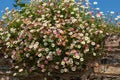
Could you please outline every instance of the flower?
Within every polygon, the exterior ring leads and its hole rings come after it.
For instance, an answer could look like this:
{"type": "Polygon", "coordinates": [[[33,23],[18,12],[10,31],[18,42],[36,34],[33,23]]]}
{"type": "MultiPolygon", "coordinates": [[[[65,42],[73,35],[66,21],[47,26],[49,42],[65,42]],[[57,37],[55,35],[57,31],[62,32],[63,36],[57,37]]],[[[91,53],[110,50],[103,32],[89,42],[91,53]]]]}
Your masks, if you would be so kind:
{"type": "Polygon", "coordinates": [[[19,67],[20,66],[15,66],[15,69],[18,69],[19,67]]]}
{"type": "Polygon", "coordinates": [[[95,2],[92,3],[95,5],[97,5],[99,3],[95,1],[95,2]]]}
{"type": "Polygon", "coordinates": [[[61,65],[65,65],[65,62],[63,61],[62,60],[61,65]]]}
{"type": "Polygon", "coordinates": [[[96,42],[91,42],[91,46],[92,44],[94,47],[95,43],[96,42]]]}
{"type": "Polygon", "coordinates": [[[114,14],[114,11],[109,12],[112,14],[114,14]]]}
{"type": "Polygon", "coordinates": [[[80,58],[80,61],[84,61],[84,58],[80,58]]]}
{"type": "MultiPolygon", "coordinates": [[[[28,73],[32,73],[39,70],[41,72],[49,73],[52,72],[52,73],[56,70],[62,73],[66,72],[79,70],[81,69],[83,64],[87,64],[88,58],[90,54],[91,54],[93,58],[97,57],[97,55],[100,55],[99,51],[101,52],[103,47],[101,45],[102,42],[107,33],[106,32],[106,28],[107,24],[104,20],[103,17],[103,13],[99,11],[101,10],[99,8],[91,9],[94,10],[99,10],[97,12],[91,11],[89,0],[85,0],[85,4],[82,0],[78,3],[75,2],[75,0],[57,0],[60,2],[56,2],[53,0],[49,0],[49,2],[45,1],[38,1],[39,4],[32,5],[35,3],[28,4],[20,11],[23,13],[20,13],[16,10],[7,12],[7,10],[5,13],[3,17],[4,17],[2,25],[3,28],[0,28],[0,45],[1,45],[0,49],[1,53],[3,52],[5,56],[3,57],[7,58],[11,58],[13,66],[14,70],[12,71],[14,72],[18,75],[22,75],[24,71],[28,73]],[[7,24],[7,26],[5,25],[3,24],[7,24]]],[[[94,1],[94,5],[98,4],[94,1]]],[[[115,18],[119,18],[119,15],[118,17],[115,18]]]]}
{"type": "Polygon", "coordinates": [[[72,67],[71,69],[72,71],[76,71],[76,67],[72,67]]]}
{"type": "Polygon", "coordinates": [[[85,45],[85,41],[82,41],[81,44],[85,45]]]}
{"type": "Polygon", "coordinates": [[[9,10],[9,7],[6,7],[5,9],[6,11],[9,10]]]}
{"type": "Polygon", "coordinates": [[[23,72],[23,69],[19,69],[19,72],[23,72]]]}
{"type": "Polygon", "coordinates": [[[93,56],[96,56],[96,53],[93,53],[93,56]]]}
{"type": "Polygon", "coordinates": [[[37,42],[33,45],[34,49],[37,49],[39,44],[39,42],[37,42]]]}
{"type": "Polygon", "coordinates": [[[14,73],[13,76],[16,76],[17,74],[18,73],[14,73]]]}

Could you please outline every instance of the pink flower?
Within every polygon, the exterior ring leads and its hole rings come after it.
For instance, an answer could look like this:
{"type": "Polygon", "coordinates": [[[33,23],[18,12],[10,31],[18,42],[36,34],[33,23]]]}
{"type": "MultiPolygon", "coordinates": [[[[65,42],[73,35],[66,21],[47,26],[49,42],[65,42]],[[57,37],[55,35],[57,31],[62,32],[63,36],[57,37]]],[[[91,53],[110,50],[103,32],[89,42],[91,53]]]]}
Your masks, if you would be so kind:
{"type": "Polygon", "coordinates": [[[13,49],[12,54],[15,56],[16,55],[16,51],[14,50],[13,49]]]}
{"type": "Polygon", "coordinates": [[[68,57],[64,57],[64,60],[65,62],[68,61],[68,57]]]}
{"type": "Polygon", "coordinates": [[[71,53],[69,52],[65,52],[66,55],[69,55],[71,53]]]}
{"type": "Polygon", "coordinates": [[[95,48],[95,49],[99,49],[100,47],[100,45],[98,43],[95,48]]]}
{"type": "Polygon", "coordinates": [[[57,54],[58,56],[61,55],[62,50],[57,50],[57,54]]]}
{"type": "Polygon", "coordinates": [[[89,12],[89,15],[92,15],[93,13],[94,12],[89,12]]]}
{"type": "Polygon", "coordinates": [[[46,60],[43,62],[46,64],[48,64],[48,61],[46,60]]]}
{"type": "Polygon", "coordinates": [[[45,68],[45,65],[44,66],[43,64],[39,66],[43,69],[45,68]]]}

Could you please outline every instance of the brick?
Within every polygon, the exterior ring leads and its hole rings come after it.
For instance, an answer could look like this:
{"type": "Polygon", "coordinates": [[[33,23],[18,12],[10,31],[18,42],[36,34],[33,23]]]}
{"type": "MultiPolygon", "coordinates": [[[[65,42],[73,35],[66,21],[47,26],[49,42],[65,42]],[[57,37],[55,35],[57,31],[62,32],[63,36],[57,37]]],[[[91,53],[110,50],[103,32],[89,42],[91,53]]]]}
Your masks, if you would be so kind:
{"type": "Polygon", "coordinates": [[[107,65],[99,65],[98,67],[94,67],[94,72],[96,73],[109,74],[116,75],[120,75],[120,67],[118,67],[107,65]]]}

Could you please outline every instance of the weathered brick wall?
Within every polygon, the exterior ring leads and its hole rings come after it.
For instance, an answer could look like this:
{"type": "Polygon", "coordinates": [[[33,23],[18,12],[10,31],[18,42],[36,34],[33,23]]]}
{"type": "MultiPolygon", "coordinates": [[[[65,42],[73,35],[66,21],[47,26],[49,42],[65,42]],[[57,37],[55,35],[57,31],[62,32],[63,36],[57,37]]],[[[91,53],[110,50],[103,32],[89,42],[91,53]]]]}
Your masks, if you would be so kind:
{"type": "Polygon", "coordinates": [[[93,80],[120,80],[120,35],[112,35],[108,37],[105,42],[106,54],[107,52],[106,56],[103,57],[95,63],[98,65],[95,67],[94,68],[94,72],[95,72],[93,80]]]}
{"type": "MultiPolygon", "coordinates": [[[[52,75],[53,77],[51,78],[50,76],[48,80],[116,80],[120,80],[120,36],[118,35],[112,35],[106,39],[105,44],[105,49],[106,49],[105,51],[106,55],[97,60],[92,62],[92,67],[89,67],[85,69],[87,70],[83,70],[80,72],[72,73],[68,74],[64,74],[60,75],[58,72],[58,74],[56,73],[52,75]],[[54,79],[53,78],[54,76],[54,79]]],[[[28,76],[30,77],[18,78],[12,77],[11,72],[13,72],[9,69],[10,63],[9,65],[10,61],[9,60],[5,60],[5,59],[1,57],[0,60],[0,80],[42,80],[41,77],[45,75],[44,74],[40,75],[39,74],[28,76]]]]}

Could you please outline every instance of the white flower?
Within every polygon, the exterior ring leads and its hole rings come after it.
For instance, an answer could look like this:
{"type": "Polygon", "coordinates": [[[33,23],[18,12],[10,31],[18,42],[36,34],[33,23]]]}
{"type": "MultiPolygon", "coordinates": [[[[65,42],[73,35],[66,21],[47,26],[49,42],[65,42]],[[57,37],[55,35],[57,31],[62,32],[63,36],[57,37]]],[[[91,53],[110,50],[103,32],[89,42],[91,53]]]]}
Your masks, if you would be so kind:
{"type": "Polygon", "coordinates": [[[23,69],[19,69],[19,72],[23,72],[23,69]]]}
{"type": "Polygon", "coordinates": [[[32,33],[36,32],[35,31],[34,29],[29,31],[32,33]]]}
{"type": "Polygon", "coordinates": [[[93,53],[93,56],[96,56],[96,53],[93,53]]]}
{"type": "Polygon", "coordinates": [[[55,47],[55,44],[53,43],[50,45],[53,47],[55,47]]]}
{"type": "Polygon", "coordinates": [[[75,57],[73,58],[80,59],[80,56],[78,55],[76,55],[72,57],[75,57]]]}
{"type": "Polygon", "coordinates": [[[99,3],[95,1],[95,2],[92,3],[95,5],[97,5],[99,3]]]}
{"type": "Polygon", "coordinates": [[[74,32],[69,32],[69,35],[72,35],[73,33],[74,32]]]}
{"type": "Polygon", "coordinates": [[[4,58],[8,58],[8,55],[5,55],[4,58]]]}
{"type": "Polygon", "coordinates": [[[22,36],[24,32],[24,30],[22,30],[19,32],[19,36],[22,36]]]}
{"type": "Polygon", "coordinates": [[[65,8],[62,8],[62,10],[65,10],[65,8]]]}
{"type": "Polygon", "coordinates": [[[82,41],[81,44],[85,45],[85,41],[82,41]]]}
{"type": "Polygon", "coordinates": [[[83,5],[79,6],[84,9],[86,7],[83,5]]]}
{"type": "MultiPolygon", "coordinates": [[[[89,33],[85,33],[85,36],[88,36],[89,35],[89,33]]],[[[88,38],[89,38],[90,37],[88,37],[88,38]]]]}
{"type": "Polygon", "coordinates": [[[91,46],[92,44],[94,47],[95,43],[96,42],[91,42],[91,46]]]}
{"type": "Polygon", "coordinates": [[[71,57],[69,60],[70,65],[71,64],[73,64],[73,59],[71,57]]]}
{"type": "Polygon", "coordinates": [[[16,22],[19,22],[20,20],[21,19],[17,19],[16,22]]]}
{"type": "Polygon", "coordinates": [[[71,12],[71,14],[74,14],[74,12],[71,12]]]}
{"type": "Polygon", "coordinates": [[[62,60],[61,65],[65,65],[65,62],[63,61],[62,60]]]}
{"type": "Polygon", "coordinates": [[[36,42],[33,47],[35,48],[33,49],[37,49],[39,44],[39,42],[36,42]]]}
{"type": "Polygon", "coordinates": [[[47,35],[44,35],[43,38],[47,38],[47,35]]]}
{"type": "Polygon", "coordinates": [[[76,11],[80,9],[79,8],[75,8],[72,10],[76,11]]]}
{"type": "Polygon", "coordinates": [[[48,52],[49,50],[49,48],[45,48],[45,51],[48,52]]]}
{"type": "Polygon", "coordinates": [[[28,52],[26,55],[27,59],[30,55],[28,52]]]}
{"type": "Polygon", "coordinates": [[[86,36],[85,39],[85,41],[88,41],[90,38],[86,36]]]}
{"type": "Polygon", "coordinates": [[[95,16],[92,16],[92,18],[95,18],[95,16]]]}
{"type": "Polygon", "coordinates": [[[47,46],[49,44],[46,42],[45,41],[44,46],[47,46]]]}
{"type": "Polygon", "coordinates": [[[50,6],[53,6],[55,4],[51,3],[50,2],[50,6]]]}
{"type": "Polygon", "coordinates": [[[84,58],[80,58],[80,61],[84,61],[84,58]]]}
{"type": "Polygon", "coordinates": [[[82,37],[85,35],[83,33],[79,33],[79,36],[82,37]]]}
{"type": "Polygon", "coordinates": [[[12,34],[7,34],[7,39],[6,37],[5,41],[8,41],[11,35],[12,34]]]}
{"type": "Polygon", "coordinates": [[[41,4],[44,6],[45,6],[48,4],[46,3],[41,4]]]}
{"type": "Polygon", "coordinates": [[[3,14],[2,19],[6,19],[8,17],[4,15],[3,14]]]}
{"type": "Polygon", "coordinates": [[[10,46],[10,42],[7,42],[6,45],[9,46],[10,46]]]}
{"type": "Polygon", "coordinates": [[[16,76],[17,74],[18,73],[14,73],[13,76],[16,76]]]}
{"type": "Polygon", "coordinates": [[[64,73],[64,69],[61,69],[60,72],[63,73],[64,73]]]}
{"type": "Polygon", "coordinates": [[[118,19],[119,18],[115,18],[116,22],[118,19]]]}
{"type": "Polygon", "coordinates": [[[45,22],[44,21],[43,26],[47,26],[47,22],[45,22]]]}
{"type": "Polygon", "coordinates": [[[41,57],[42,56],[41,52],[39,55],[38,53],[38,57],[41,57]]]}
{"type": "Polygon", "coordinates": [[[56,20],[57,18],[58,17],[54,16],[53,19],[56,20]]]}
{"type": "Polygon", "coordinates": [[[101,12],[99,13],[103,15],[103,12],[101,12]]]}
{"type": "Polygon", "coordinates": [[[114,14],[114,11],[109,12],[112,14],[114,14]]]}
{"type": "Polygon", "coordinates": [[[9,10],[9,7],[6,7],[5,10],[9,10]]]}
{"type": "Polygon", "coordinates": [[[63,18],[63,15],[60,15],[61,18],[63,18]]]}
{"type": "Polygon", "coordinates": [[[76,71],[76,67],[72,67],[71,69],[72,71],[76,71]]]}
{"type": "Polygon", "coordinates": [[[19,67],[20,66],[15,66],[15,69],[18,69],[19,67]]]}
{"type": "Polygon", "coordinates": [[[90,43],[90,40],[87,40],[87,43],[90,43]]]}
{"type": "Polygon", "coordinates": [[[76,47],[80,49],[81,47],[81,45],[79,45],[76,47]]]}
{"type": "Polygon", "coordinates": [[[60,13],[60,11],[57,11],[57,13],[60,13]]]}
{"type": "MultiPolygon", "coordinates": [[[[41,72],[45,72],[46,70],[47,69],[42,69],[41,72]]],[[[46,80],[45,77],[44,80],[46,80]]]]}
{"type": "Polygon", "coordinates": [[[103,31],[102,30],[99,31],[102,35],[103,31]]]}
{"type": "Polygon", "coordinates": [[[75,23],[77,20],[78,19],[72,19],[72,23],[75,23]]]}
{"type": "Polygon", "coordinates": [[[89,49],[85,49],[86,52],[89,52],[89,49]]]}
{"type": "Polygon", "coordinates": [[[119,18],[120,18],[120,14],[119,16],[116,17],[119,18]]]}
{"type": "Polygon", "coordinates": [[[43,18],[38,18],[38,21],[41,21],[42,19],[43,18]]]}
{"type": "Polygon", "coordinates": [[[29,46],[30,49],[34,47],[33,46],[32,44],[30,45],[29,46]]]}
{"type": "Polygon", "coordinates": [[[68,69],[66,68],[64,68],[64,72],[68,72],[68,69]]]}
{"type": "Polygon", "coordinates": [[[79,62],[75,62],[76,66],[77,65],[81,64],[79,62]]]}
{"type": "Polygon", "coordinates": [[[100,8],[96,8],[96,10],[100,10],[100,8]]]}

